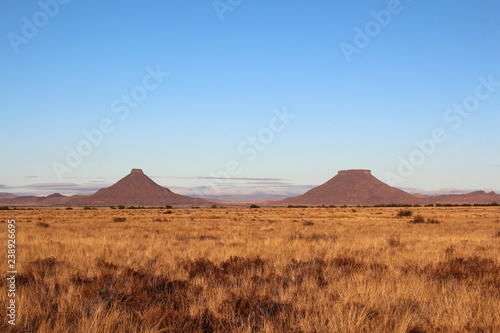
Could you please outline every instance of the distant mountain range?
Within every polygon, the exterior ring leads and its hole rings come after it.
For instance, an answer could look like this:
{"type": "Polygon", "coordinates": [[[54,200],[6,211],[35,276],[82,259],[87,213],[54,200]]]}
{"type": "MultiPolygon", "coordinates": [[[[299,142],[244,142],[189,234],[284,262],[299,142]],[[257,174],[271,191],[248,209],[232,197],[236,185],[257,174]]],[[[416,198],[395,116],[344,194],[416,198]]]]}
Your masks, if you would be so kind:
{"type": "Polygon", "coordinates": [[[17,197],[17,195],[9,193],[0,193],[0,199],[9,199],[17,197]]]}
{"type": "MultiPolygon", "coordinates": [[[[372,175],[370,170],[340,170],[337,175],[325,183],[312,189],[301,195],[277,201],[267,201],[268,205],[353,205],[426,204],[481,204],[500,203],[500,195],[494,192],[476,191],[464,194],[430,195],[411,194],[407,192],[385,184],[372,175]]],[[[204,206],[214,203],[202,198],[196,198],[177,194],[165,187],[159,185],[145,175],[141,169],[132,169],[131,173],[111,186],[99,190],[95,193],[90,195],[77,195],[68,197],[57,193],[45,197],[29,196],[18,196],[8,193],[0,193],[0,206],[115,206],[119,205],[132,206],[160,206],[169,205],[192,206],[204,206]]],[[[221,199],[213,201],[221,202],[221,199]]]]}

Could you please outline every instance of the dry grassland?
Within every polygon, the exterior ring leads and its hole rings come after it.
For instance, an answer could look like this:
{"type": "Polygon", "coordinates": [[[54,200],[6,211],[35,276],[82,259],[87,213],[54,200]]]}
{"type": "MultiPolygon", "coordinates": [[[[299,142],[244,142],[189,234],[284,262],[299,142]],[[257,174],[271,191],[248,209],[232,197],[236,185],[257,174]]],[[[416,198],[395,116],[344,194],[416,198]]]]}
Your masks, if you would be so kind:
{"type": "MultiPolygon", "coordinates": [[[[408,223],[413,217],[397,217],[399,208],[234,208],[115,210],[105,208],[90,210],[41,209],[0,211],[2,249],[6,258],[7,219],[17,219],[17,291],[18,315],[15,330],[8,324],[4,313],[0,325],[0,332],[187,332],[500,332],[500,207],[423,207],[410,210],[440,223],[408,223]]],[[[4,312],[7,305],[6,279],[0,281],[0,304],[4,312]]]]}

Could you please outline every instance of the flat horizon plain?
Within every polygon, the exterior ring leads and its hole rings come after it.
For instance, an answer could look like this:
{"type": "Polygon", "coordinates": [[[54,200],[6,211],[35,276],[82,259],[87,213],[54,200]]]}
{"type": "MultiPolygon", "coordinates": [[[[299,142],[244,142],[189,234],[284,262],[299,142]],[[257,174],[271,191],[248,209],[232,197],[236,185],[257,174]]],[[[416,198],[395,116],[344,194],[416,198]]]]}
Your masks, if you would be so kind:
{"type": "MultiPolygon", "coordinates": [[[[269,208],[227,207],[229,208],[127,209],[42,208],[0,211],[3,229],[9,219],[16,219],[18,259],[17,287],[18,323],[15,329],[2,320],[1,332],[315,332],[497,332],[500,328],[500,264],[497,259],[500,248],[500,207],[421,207],[401,208],[355,207],[341,208],[269,208]]],[[[6,293],[0,293],[0,304],[5,307],[8,301],[6,293]]],[[[0,285],[4,290],[7,282],[2,278],[0,285]]]]}

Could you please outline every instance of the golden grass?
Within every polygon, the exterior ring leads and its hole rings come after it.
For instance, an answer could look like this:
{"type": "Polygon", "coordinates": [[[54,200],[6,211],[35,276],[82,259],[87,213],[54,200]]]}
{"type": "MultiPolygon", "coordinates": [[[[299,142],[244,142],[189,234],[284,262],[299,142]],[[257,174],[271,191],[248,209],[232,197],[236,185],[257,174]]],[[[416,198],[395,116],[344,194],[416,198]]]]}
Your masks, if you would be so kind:
{"type": "MultiPolygon", "coordinates": [[[[232,208],[119,210],[47,209],[0,211],[2,242],[6,243],[7,219],[17,219],[17,287],[18,316],[15,330],[8,324],[4,314],[0,323],[0,332],[325,332],[500,332],[500,207],[433,207],[411,208],[414,213],[438,223],[409,223],[413,217],[397,217],[399,208],[354,208],[232,208]]],[[[1,279],[0,304],[4,310],[7,304],[6,279],[1,279]]]]}

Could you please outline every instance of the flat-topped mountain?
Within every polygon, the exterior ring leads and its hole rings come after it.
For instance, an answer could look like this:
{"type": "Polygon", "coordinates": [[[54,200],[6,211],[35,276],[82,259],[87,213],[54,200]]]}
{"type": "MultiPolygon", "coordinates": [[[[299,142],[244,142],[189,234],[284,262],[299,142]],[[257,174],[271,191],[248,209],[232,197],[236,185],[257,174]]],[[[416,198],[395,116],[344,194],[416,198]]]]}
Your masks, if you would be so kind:
{"type": "Polygon", "coordinates": [[[282,200],[280,203],[287,204],[318,205],[367,205],[390,204],[423,204],[424,200],[402,190],[390,186],[382,182],[372,175],[370,170],[355,169],[353,170],[340,170],[337,175],[322,185],[318,186],[299,196],[282,200]]]}

